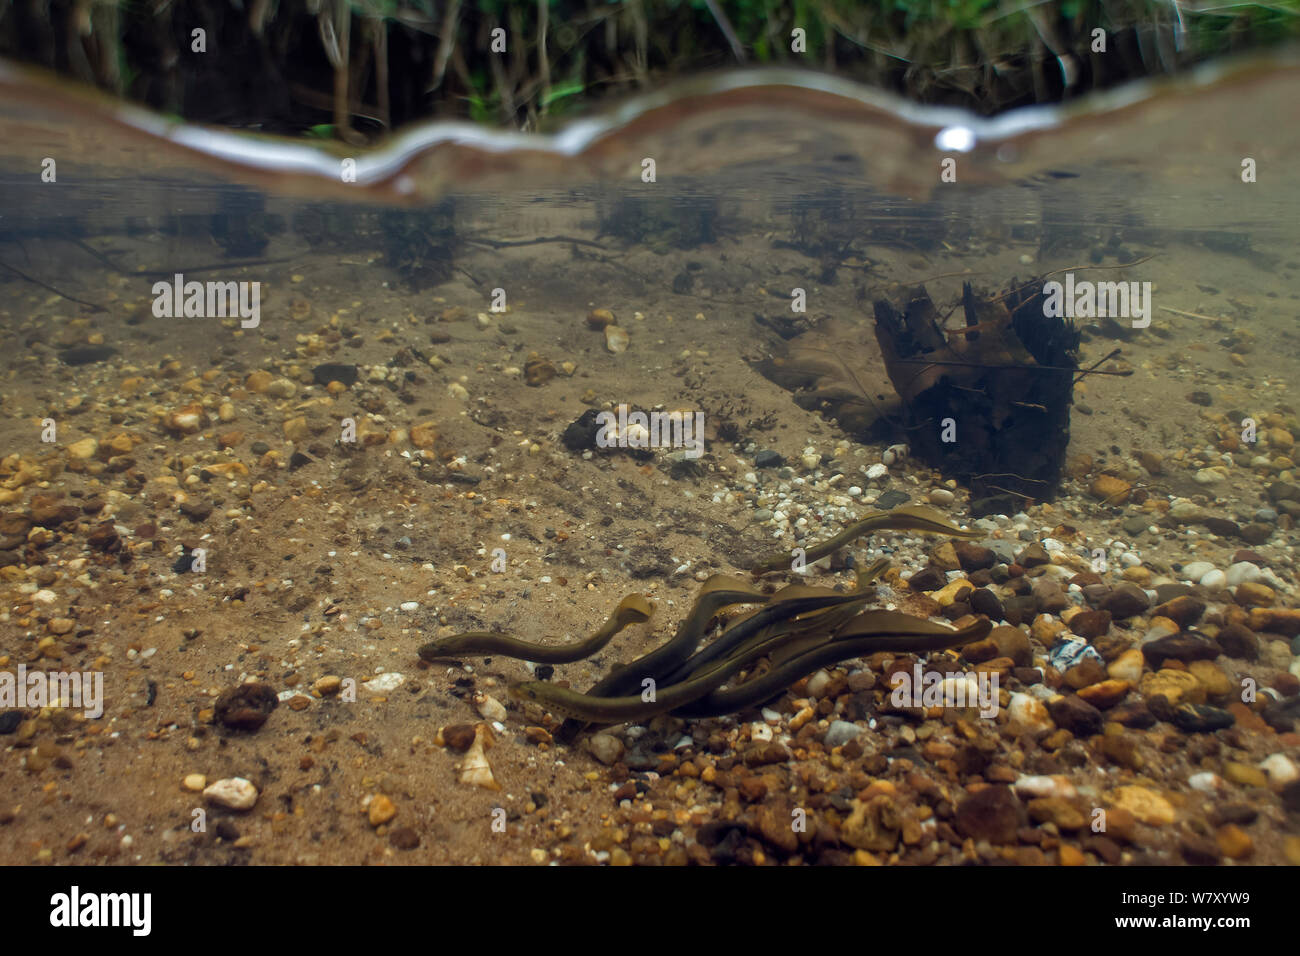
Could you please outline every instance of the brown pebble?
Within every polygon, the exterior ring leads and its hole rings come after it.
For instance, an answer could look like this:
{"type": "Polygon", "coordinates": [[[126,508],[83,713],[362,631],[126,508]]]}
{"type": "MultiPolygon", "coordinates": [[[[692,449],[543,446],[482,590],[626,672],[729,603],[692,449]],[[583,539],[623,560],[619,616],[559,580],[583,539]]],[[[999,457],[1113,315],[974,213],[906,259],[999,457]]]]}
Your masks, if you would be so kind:
{"type": "Polygon", "coordinates": [[[235,686],[227,689],[218,698],[215,705],[215,715],[218,722],[227,728],[248,731],[254,731],[261,727],[278,704],[278,697],[275,691],[267,684],[253,682],[235,686]]]}
{"type": "Polygon", "coordinates": [[[420,838],[417,832],[411,827],[400,827],[391,831],[389,835],[389,844],[398,850],[412,850],[418,848],[420,844],[420,838]]]}
{"type": "Polygon", "coordinates": [[[466,752],[473,742],[475,737],[475,724],[458,724],[443,728],[442,737],[447,747],[458,752],[466,752]]]}

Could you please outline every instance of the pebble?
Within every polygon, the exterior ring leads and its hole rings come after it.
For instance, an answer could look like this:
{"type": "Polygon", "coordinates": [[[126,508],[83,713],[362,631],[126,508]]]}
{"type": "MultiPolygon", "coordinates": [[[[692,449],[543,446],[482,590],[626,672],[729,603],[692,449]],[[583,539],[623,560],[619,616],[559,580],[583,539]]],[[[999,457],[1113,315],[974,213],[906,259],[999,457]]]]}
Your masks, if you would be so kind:
{"type": "Polygon", "coordinates": [[[604,326],[604,332],[606,347],[609,352],[616,354],[625,352],[629,346],[630,338],[626,330],[616,325],[611,324],[604,326]]]}
{"type": "Polygon", "coordinates": [[[1248,833],[1236,824],[1227,824],[1216,831],[1215,840],[1217,846],[1222,855],[1230,859],[1239,860],[1250,856],[1254,850],[1253,842],[1248,833]]]}
{"type": "Polygon", "coordinates": [[[338,693],[341,689],[342,681],[340,677],[333,675],[325,675],[313,683],[313,690],[322,697],[332,696],[338,693]]]}
{"type": "Polygon", "coordinates": [[[1240,786],[1267,789],[1269,781],[1263,770],[1240,762],[1232,761],[1226,761],[1223,768],[1223,776],[1228,780],[1240,786]]]}
{"type": "Polygon", "coordinates": [[[1196,703],[1204,699],[1204,689],[1195,676],[1183,670],[1164,669],[1154,673],[1147,673],[1140,679],[1139,689],[1144,698],[1162,696],[1173,706],[1177,706],[1185,702],[1196,703]]]}
{"type": "Polygon", "coordinates": [[[960,834],[975,840],[985,840],[994,844],[1014,844],[1017,840],[1017,832],[1027,823],[1025,809],[1011,788],[1003,785],[991,785],[968,796],[957,805],[953,822],[955,828],[960,834]]]}
{"type": "Polygon", "coordinates": [[[182,782],[182,785],[186,790],[194,792],[203,792],[207,786],[206,776],[200,773],[193,773],[186,776],[182,782]]]}
{"type": "Polygon", "coordinates": [[[1258,565],[1248,561],[1238,561],[1229,566],[1226,573],[1226,586],[1235,588],[1244,583],[1254,583],[1260,580],[1263,572],[1258,565]]]}
{"type": "Polygon", "coordinates": [[[1300,778],[1300,772],[1292,760],[1282,753],[1274,753],[1260,763],[1259,767],[1265,772],[1273,785],[1280,788],[1293,782],[1300,778]]]}
{"type": "Polygon", "coordinates": [[[1213,563],[1202,561],[1185,563],[1179,573],[1181,579],[1194,582],[1198,582],[1207,574],[1215,569],[1213,563]]]}
{"type": "Polygon", "coordinates": [[[622,740],[610,734],[599,733],[593,735],[589,740],[589,744],[592,754],[603,764],[610,766],[617,762],[623,755],[625,748],[622,740]]]}
{"type": "Polygon", "coordinates": [[[372,694],[385,694],[397,689],[405,680],[405,675],[395,672],[386,672],[378,675],[366,681],[362,686],[365,691],[372,694]]]}
{"type": "Polygon", "coordinates": [[[1099,609],[1109,611],[1114,620],[1125,620],[1146,611],[1152,602],[1144,590],[1130,583],[1121,583],[1111,590],[1100,603],[1099,609]]]}
{"type": "Polygon", "coordinates": [[[1225,787],[1225,782],[1219,775],[1209,771],[1203,771],[1191,775],[1188,780],[1188,786],[1199,792],[1215,794],[1221,791],[1225,787]]]}
{"type": "Polygon", "coordinates": [[[1125,681],[1136,686],[1141,679],[1145,666],[1145,658],[1140,649],[1130,648],[1109,664],[1107,670],[1110,677],[1117,680],[1125,681]]]}
{"type": "Polygon", "coordinates": [[[397,813],[397,808],[393,801],[385,795],[377,794],[369,802],[367,813],[369,822],[372,827],[377,827],[391,820],[397,813]]]}
{"type": "Polygon", "coordinates": [[[239,777],[219,779],[202,791],[205,798],[211,803],[237,811],[245,811],[251,809],[257,801],[258,791],[249,780],[239,777]]]}
{"type": "Polygon", "coordinates": [[[1207,573],[1199,580],[1199,584],[1205,588],[1215,590],[1223,588],[1227,586],[1227,580],[1225,572],[1215,569],[1207,573]]]}
{"type": "Polygon", "coordinates": [[[834,720],[826,732],[823,743],[825,747],[830,748],[842,746],[859,736],[862,732],[862,728],[852,722],[841,720],[834,720]]]}
{"type": "Polygon", "coordinates": [[[955,497],[954,493],[946,489],[941,488],[931,489],[927,496],[928,500],[932,504],[943,507],[951,506],[955,501],[955,497]]]}
{"type": "Polygon", "coordinates": [[[479,715],[486,720],[502,722],[507,718],[507,711],[503,704],[491,695],[482,694],[475,696],[474,702],[479,715]]]}
{"type": "Polygon", "coordinates": [[[1076,789],[1069,779],[1063,775],[1023,775],[1017,778],[1013,786],[1016,793],[1023,798],[1050,798],[1073,799],[1078,795],[1076,789]]]}
{"type": "Polygon", "coordinates": [[[1043,733],[1053,730],[1055,726],[1047,709],[1043,702],[1024,693],[1012,693],[1007,711],[1007,724],[1017,732],[1027,732],[1032,734],[1043,733]]]}
{"type": "Polygon", "coordinates": [[[97,454],[99,447],[97,440],[92,437],[87,437],[70,444],[67,449],[68,453],[73,459],[86,460],[93,458],[97,454]]]}
{"type": "Polygon", "coordinates": [[[1056,725],[1071,732],[1077,737],[1085,737],[1100,733],[1104,722],[1101,712],[1095,707],[1073,694],[1065,694],[1057,697],[1047,703],[1048,712],[1056,725]]]}
{"type": "Polygon", "coordinates": [[[866,477],[870,480],[874,481],[888,476],[888,469],[886,465],[878,463],[869,466],[866,472],[866,477]]]}
{"type": "Polygon", "coordinates": [[[1139,822],[1152,826],[1165,826],[1174,823],[1177,815],[1174,807],[1165,797],[1145,787],[1133,785],[1118,788],[1110,794],[1110,802],[1113,807],[1130,812],[1139,822]]]}

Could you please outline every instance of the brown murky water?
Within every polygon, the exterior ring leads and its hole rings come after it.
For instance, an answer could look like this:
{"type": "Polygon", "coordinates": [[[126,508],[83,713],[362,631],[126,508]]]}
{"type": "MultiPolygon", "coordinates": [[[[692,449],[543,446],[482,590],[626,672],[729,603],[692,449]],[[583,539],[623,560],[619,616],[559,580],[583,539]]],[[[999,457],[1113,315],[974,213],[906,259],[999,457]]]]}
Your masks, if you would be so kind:
{"type": "MultiPolygon", "coordinates": [[[[661,862],[1060,863],[1298,862],[1296,530],[1300,491],[1295,461],[1300,194],[1284,171],[1300,129],[1295,65],[1272,63],[990,122],[907,107],[849,87],[773,73],[714,77],[535,141],[449,127],[411,132],[385,152],[355,158],[173,127],[0,73],[0,323],[7,347],[0,363],[0,652],[8,673],[100,675],[103,714],[29,696],[0,701],[0,859],[4,862],[661,862]],[[913,660],[893,653],[833,666],[732,717],[622,725],[572,747],[551,739],[559,721],[505,693],[535,668],[504,657],[426,664],[415,651],[432,637],[486,629],[553,644],[592,633],[627,592],[649,595],[657,612],[594,656],[550,675],[578,690],[672,635],[709,574],[739,574],[774,549],[812,546],[870,509],[920,503],[984,533],[974,551],[913,533],[882,534],[847,549],[858,564],[891,559],[877,602],[943,621],[986,613],[998,627],[990,640],[926,665],[1001,679],[997,713],[891,705],[887,677],[913,660]],[[964,281],[985,298],[1071,274],[1070,282],[1138,283],[1128,314],[1076,316],[1078,369],[1100,369],[1073,383],[1064,469],[1056,490],[992,508],[940,463],[907,452],[923,444],[891,384],[872,316],[879,299],[901,306],[923,284],[944,324],[959,327],[964,281]],[[703,413],[703,451],[582,448],[581,415],[620,407],[703,413]],[[219,705],[220,694],[249,680],[267,685],[278,703],[263,723],[219,705]],[[465,724],[483,727],[490,778],[466,779],[465,724]],[[239,777],[256,789],[252,808],[228,808],[214,783],[239,777]]],[[[853,586],[844,556],[808,568],[809,584],[853,586]]],[[[1038,450],[1008,429],[1006,461],[1038,450]]]]}

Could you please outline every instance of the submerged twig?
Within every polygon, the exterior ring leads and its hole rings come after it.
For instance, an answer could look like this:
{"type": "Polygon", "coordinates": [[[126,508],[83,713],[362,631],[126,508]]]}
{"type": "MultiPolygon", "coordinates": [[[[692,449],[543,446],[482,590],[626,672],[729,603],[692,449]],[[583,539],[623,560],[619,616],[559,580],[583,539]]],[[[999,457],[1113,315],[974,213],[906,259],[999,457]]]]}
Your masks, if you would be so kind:
{"type": "Polygon", "coordinates": [[[95,312],[107,312],[106,307],[72,296],[1,261],[0,266],[22,279],[59,296],[67,300],[89,308],[95,312]]]}

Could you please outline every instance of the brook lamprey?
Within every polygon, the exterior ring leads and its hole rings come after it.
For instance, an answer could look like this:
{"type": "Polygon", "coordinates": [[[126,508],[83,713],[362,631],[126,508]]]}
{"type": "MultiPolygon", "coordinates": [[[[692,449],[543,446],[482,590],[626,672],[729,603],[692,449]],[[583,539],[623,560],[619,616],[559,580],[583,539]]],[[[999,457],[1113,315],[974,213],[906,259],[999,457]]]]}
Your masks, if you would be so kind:
{"type": "Polygon", "coordinates": [[[984,638],[992,628],[991,622],[982,619],[960,630],[945,628],[946,633],[934,635],[898,634],[886,633],[827,640],[752,681],[748,681],[719,694],[716,689],[783,638],[774,637],[724,661],[708,666],[696,677],[656,691],[651,701],[639,696],[600,697],[576,692],[548,682],[535,681],[512,685],[510,692],[517,699],[530,700],[557,714],[592,723],[641,722],[671,710],[685,716],[718,716],[761,702],[820,667],[878,651],[929,651],[953,647],[984,638]]]}
{"type": "Polygon", "coordinates": [[[653,606],[639,594],[631,594],[624,598],[600,629],[584,640],[564,645],[542,645],[523,641],[502,633],[488,632],[473,632],[441,638],[427,643],[420,647],[418,653],[420,658],[427,661],[470,655],[498,655],[538,663],[558,664],[569,663],[584,659],[598,652],[619,632],[630,625],[647,621],[653,615],[653,606]]]}
{"type": "MultiPolygon", "coordinates": [[[[828,540],[805,550],[804,562],[810,564],[833,553],[864,535],[878,530],[903,531],[917,531],[966,538],[979,537],[983,532],[962,529],[950,524],[937,512],[919,506],[909,506],[886,511],[870,512],[828,540]]],[[[752,566],[751,570],[756,574],[789,569],[792,563],[791,553],[788,549],[752,566]]]]}

